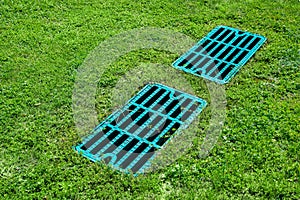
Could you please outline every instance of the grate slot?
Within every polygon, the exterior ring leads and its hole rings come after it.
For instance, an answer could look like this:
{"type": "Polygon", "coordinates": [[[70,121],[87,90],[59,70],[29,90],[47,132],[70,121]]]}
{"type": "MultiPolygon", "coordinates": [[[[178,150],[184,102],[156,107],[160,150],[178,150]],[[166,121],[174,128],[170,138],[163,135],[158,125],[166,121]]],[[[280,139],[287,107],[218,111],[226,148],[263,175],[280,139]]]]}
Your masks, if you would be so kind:
{"type": "Polygon", "coordinates": [[[233,31],[229,30],[226,30],[222,35],[217,38],[218,41],[222,41],[226,36],[229,36],[227,35],[233,31]]]}
{"type": "Polygon", "coordinates": [[[234,48],[230,46],[224,50],[223,53],[221,53],[218,57],[218,59],[222,59],[221,60],[225,58],[225,56],[229,54],[229,52],[234,48]]]}
{"type": "Polygon", "coordinates": [[[231,72],[234,67],[233,65],[229,65],[221,74],[218,78],[219,79],[224,79],[229,73],[230,72],[231,72]]]}
{"type": "Polygon", "coordinates": [[[175,122],[173,126],[164,134],[162,136],[157,143],[158,145],[162,146],[165,142],[169,140],[169,139],[176,131],[180,126],[181,125],[177,122],[175,122]]]}
{"type": "Polygon", "coordinates": [[[253,42],[247,47],[248,50],[252,50],[255,46],[256,45],[260,42],[261,39],[259,38],[255,38],[253,42]]]}
{"type": "Polygon", "coordinates": [[[225,39],[224,43],[228,44],[234,39],[235,35],[235,33],[233,32],[225,39]]]}
{"type": "Polygon", "coordinates": [[[222,50],[225,46],[224,44],[220,44],[210,55],[212,57],[213,57],[222,50]]]}
{"type": "Polygon", "coordinates": [[[97,141],[112,129],[109,127],[107,127],[107,128],[103,130],[98,133],[91,139],[80,148],[83,150],[87,150],[89,148],[97,141]]]}
{"type": "Polygon", "coordinates": [[[244,48],[254,37],[250,35],[250,36],[247,37],[239,46],[239,47],[244,48]]]}
{"type": "Polygon", "coordinates": [[[115,130],[115,131],[112,132],[107,138],[106,140],[106,138],[94,148],[91,151],[92,154],[97,154],[100,150],[106,146],[106,144],[113,140],[114,138],[118,136],[119,132],[115,130]]]}
{"type": "Polygon", "coordinates": [[[208,55],[210,51],[218,45],[218,43],[216,42],[212,42],[211,45],[208,46],[205,50],[208,55]]]}
{"type": "Polygon", "coordinates": [[[210,40],[205,40],[207,41],[203,41],[205,42],[203,43],[198,47],[195,49],[195,52],[202,52],[205,47],[207,47],[207,46],[210,42],[210,40]]]}
{"type": "Polygon", "coordinates": [[[215,39],[219,34],[225,30],[226,29],[222,27],[220,28],[210,37],[211,39],[215,39]]]}
{"type": "Polygon", "coordinates": [[[149,96],[156,90],[159,88],[155,86],[156,87],[152,87],[145,93],[137,100],[136,99],[136,103],[140,104],[149,96]]]}
{"type": "Polygon", "coordinates": [[[144,157],[141,157],[139,162],[137,162],[132,168],[132,170],[135,174],[135,172],[139,172],[137,171],[142,168],[142,167],[146,162],[147,161],[154,155],[156,148],[152,147],[147,153],[142,156],[144,157]]]}

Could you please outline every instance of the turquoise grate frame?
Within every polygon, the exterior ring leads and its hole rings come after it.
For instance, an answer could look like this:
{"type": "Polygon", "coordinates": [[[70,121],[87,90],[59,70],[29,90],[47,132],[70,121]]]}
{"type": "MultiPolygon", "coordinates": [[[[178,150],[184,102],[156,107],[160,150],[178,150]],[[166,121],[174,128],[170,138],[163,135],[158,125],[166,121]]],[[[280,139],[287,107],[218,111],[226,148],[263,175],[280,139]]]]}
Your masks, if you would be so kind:
{"type": "Polygon", "coordinates": [[[152,83],[146,85],[139,93],[128,101],[124,107],[112,114],[95,128],[89,136],[84,139],[82,143],[73,147],[76,151],[94,162],[103,160],[107,164],[111,165],[114,168],[123,172],[128,172],[132,171],[135,174],[143,173],[145,169],[151,166],[150,162],[155,156],[156,151],[159,151],[174,135],[187,128],[190,123],[194,120],[196,116],[200,114],[207,104],[205,100],[158,83],[152,83]]]}
{"type": "Polygon", "coordinates": [[[187,52],[173,63],[173,67],[207,79],[222,84],[228,83],[230,80],[240,69],[255,53],[263,44],[266,40],[266,38],[260,35],[254,34],[225,26],[218,26],[210,32],[187,52]]]}

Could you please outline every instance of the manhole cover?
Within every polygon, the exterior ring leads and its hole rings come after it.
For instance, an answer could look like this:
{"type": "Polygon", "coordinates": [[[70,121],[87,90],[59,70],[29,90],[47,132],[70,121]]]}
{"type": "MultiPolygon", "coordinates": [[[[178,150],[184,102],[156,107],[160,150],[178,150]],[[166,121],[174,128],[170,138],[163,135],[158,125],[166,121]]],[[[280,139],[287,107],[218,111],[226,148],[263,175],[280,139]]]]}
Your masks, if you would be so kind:
{"type": "Polygon", "coordinates": [[[221,84],[227,83],[238,71],[253,55],[267,39],[265,37],[225,26],[218,26],[210,32],[192,48],[173,63],[173,67],[195,75],[203,77],[221,84]]]}
{"type": "Polygon", "coordinates": [[[173,136],[188,126],[207,104],[204,100],[183,92],[160,84],[153,83],[145,86],[138,94],[128,101],[125,106],[111,115],[96,127],[91,134],[80,144],[75,146],[75,150],[83,155],[93,161],[98,161],[102,160],[106,163],[111,165],[115,168],[122,171],[131,171],[134,173],[141,173],[151,165],[149,161],[155,157],[155,152],[162,148],[173,136]]]}

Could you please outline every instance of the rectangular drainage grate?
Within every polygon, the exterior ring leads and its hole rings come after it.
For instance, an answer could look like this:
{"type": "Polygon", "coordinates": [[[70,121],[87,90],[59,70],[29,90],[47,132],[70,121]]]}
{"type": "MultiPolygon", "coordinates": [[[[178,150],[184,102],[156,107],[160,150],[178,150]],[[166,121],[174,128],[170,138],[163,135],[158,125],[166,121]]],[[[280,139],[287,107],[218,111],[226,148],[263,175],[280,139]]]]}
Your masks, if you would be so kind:
{"type": "Polygon", "coordinates": [[[167,143],[172,136],[189,125],[193,120],[202,110],[207,105],[206,101],[191,95],[160,84],[147,84],[138,94],[128,101],[125,106],[111,115],[101,123],[93,130],[92,134],[85,139],[82,143],[74,147],[76,151],[93,161],[98,161],[102,160],[106,163],[121,171],[127,171],[131,170],[134,173],[142,173],[146,168],[150,166],[150,160],[154,158],[155,152],[167,143]]]}
{"type": "Polygon", "coordinates": [[[209,33],[186,53],[174,62],[173,65],[176,68],[195,75],[223,84],[227,83],[238,71],[253,55],[267,39],[265,37],[225,26],[218,26],[209,33]]]}

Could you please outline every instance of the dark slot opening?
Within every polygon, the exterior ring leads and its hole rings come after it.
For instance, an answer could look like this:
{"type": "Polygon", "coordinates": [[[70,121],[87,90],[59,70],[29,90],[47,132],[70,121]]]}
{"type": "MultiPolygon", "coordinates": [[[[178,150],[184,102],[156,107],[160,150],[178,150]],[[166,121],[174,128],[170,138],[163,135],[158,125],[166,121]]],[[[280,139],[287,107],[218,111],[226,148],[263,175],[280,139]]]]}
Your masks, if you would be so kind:
{"type": "Polygon", "coordinates": [[[128,125],[130,125],[132,121],[133,120],[129,117],[125,122],[120,125],[120,126],[121,129],[125,129],[128,125]]]}
{"type": "Polygon", "coordinates": [[[180,123],[176,122],[169,130],[169,131],[164,134],[159,140],[157,143],[158,145],[162,146],[165,142],[169,140],[169,139],[177,130],[180,126],[180,123]]]}
{"type": "Polygon", "coordinates": [[[119,132],[115,131],[109,136],[111,136],[110,139],[111,140],[105,139],[101,142],[94,148],[90,151],[92,152],[90,153],[95,154],[99,151],[105,146],[113,139],[117,136],[119,132]]]}
{"type": "Polygon", "coordinates": [[[148,108],[163,94],[165,94],[163,93],[167,90],[164,89],[162,89],[158,91],[152,98],[148,100],[149,101],[145,103],[144,106],[148,108]]]}
{"type": "Polygon", "coordinates": [[[206,72],[207,74],[220,62],[216,60],[215,61],[211,63],[211,64],[206,67],[206,72]]]}
{"type": "Polygon", "coordinates": [[[149,96],[157,89],[159,88],[156,86],[151,87],[146,93],[144,93],[137,101],[136,99],[136,103],[140,104],[149,96]]]}
{"type": "MultiPolygon", "coordinates": [[[[141,108],[134,113],[133,114],[131,117],[128,117],[130,112],[131,113],[134,111],[128,112],[127,110],[127,116],[126,114],[127,120],[126,118],[125,122],[123,122],[120,126],[121,129],[124,129],[131,124],[131,123],[134,119],[132,118],[137,118],[141,113],[142,115],[143,110],[144,112],[145,110],[141,108]]],[[[125,116],[123,117],[121,117],[117,120],[120,121],[125,117],[125,116]]]]}
{"type": "Polygon", "coordinates": [[[153,147],[151,148],[147,151],[148,153],[153,152],[157,150],[157,148],[153,147]]]}
{"type": "Polygon", "coordinates": [[[115,120],[109,123],[112,124],[110,125],[115,126],[117,124],[115,120]]]}
{"type": "Polygon", "coordinates": [[[260,40],[260,38],[256,38],[247,48],[249,50],[251,50],[257,43],[258,45],[258,43],[260,40]]]}
{"type": "Polygon", "coordinates": [[[213,77],[217,75],[218,73],[219,75],[219,72],[228,64],[224,63],[222,63],[209,75],[213,77]]]}
{"type": "Polygon", "coordinates": [[[144,151],[149,145],[148,144],[143,142],[134,152],[135,153],[140,153],[144,151]]]}
{"type": "Polygon", "coordinates": [[[190,69],[194,66],[190,63],[184,68],[190,69]]]}
{"type": "Polygon", "coordinates": [[[91,139],[85,144],[81,147],[82,150],[86,150],[91,146],[97,141],[105,134],[109,132],[111,129],[110,127],[106,127],[103,129],[98,133],[91,139]]]}
{"type": "Polygon", "coordinates": [[[112,140],[118,135],[120,134],[120,132],[116,130],[114,130],[107,138],[111,141],[112,140]]]}
{"type": "Polygon", "coordinates": [[[129,138],[129,136],[125,134],[123,135],[118,139],[114,142],[114,145],[119,146],[125,141],[129,138]]]}
{"type": "Polygon", "coordinates": [[[229,62],[241,51],[239,49],[235,49],[225,60],[228,62],[229,62]]]}
{"type": "Polygon", "coordinates": [[[199,52],[204,48],[210,43],[210,40],[205,40],[205,42],[195,49],[195,52],[199,52]]]}
{"type": "Polygon", "coordinates": [[[131,112],[137,107],[134,105],[130,105],[128,109],[129,112],[131,112]]]}
{"type": "Polygon", "coordinates": [[[184,107],[184,108],[188,106],[192,101],[191,99],[187,99],[182,103],[182,107],[184,107]]]}
{"type": "Polygon", "coordinates": [[[188,111],[185,112],[181,119],[182,122],[186,121],[193,113],[199,106],[199,103],[198,102],[194,102],[192,106],[190,107],[188,111]]]}
{"type": "Polygon", "coordinates": [[[84,144],[83,146],[81,146],[82,151],[83,150],[87,150],[87,148],[84,144]]]}
{"type": "Polygon", "coordinates": [[[168,114],[176,105],[177,104],[180,102],[178,100],[174,100],[165,108],[167,109],[165,109],[168,114]]]}
{"type": "Polygon", "coordinates": [[[145,110],[143,108],[139,108],[135,113],[131,115],[131,117],[132,121],[136,120],[145,110]]]}
{"type": "Polygon", "coordinates": [[[233,63],[238,64],[248,53],[248,51],[243,51],[233,62],[233,63]]]}
{"type": "Polygon", "coordinates": [[[199,65],[200,67],[204,67],[211,59],[210,58],[206,58],[203,60],[202,61],[199,65]]]}
{"type": "MultiPolygon", "coordinates": [[[[144,143],[143,143],[138,147],[139,148],[135,150],[134,153],[133,153],[122,163],[121,163],[120,167],[124,169],[134,160],[140,155],[139,153],[143,152],[148,146],[148,144],[144,143]]],[[[140,162],[139,160],[138,162],[140,162]]]]}
{"type": "Polygon", "coordinates": [[[206,53],[209,53],[211,49],[213,49],[218,43],[217,42],[213,42],[212,44],[208,46],[205,50],[206,50],[206,53]]]}
{"type": "Polygon", "coordinates": [[[216,31],[210,38],[214,39],[225,29],[222,27],[220,28],[218,28],[220,29],[216,31]]]}
{"type": "Polygon", "coordinates": [[[185,59],[189,61],[190,60],[197,54],[194,53],[192,53],[188,55],[185,59]]]}
{"type": "Polygon", "coordinates": [[[170,119],[166,119],[165,123],[164,123],[158,128],[159,129],[155,131],[151,136],[146,139],[151,142],[155,140],[161,132],[163,132],[164,129],[170,125],[172,121],[170,119]]]}
{"type": "Polygon", "coordinates": [[[176,118],[181,112],[181,107],[180,106],[176,108],[174,112],[170,115],[172,118],[176,118]]]}
{"type": "Polygon", "coordinates": [[[112,157],[110,156],[108,157],[107,157],[104,159],[102,160],[107,164],[111,161],[112,157]]]}
{"type": "Polygon", "coordinates": [[[218,59],[223,59],[233,48],[234,47],[228,46],[221,55],[218,56],[218,59]]]}
{"type": "Polygon", "coordinates": [[[194,65],[204,57],[205,56],[200,55],[196,57],[191,63],[194,65]]]}
{"type": "Polygon", "coordinates": [[[245,36],[240,36],[237,38],[236,39],[232,44],[234,46],[236,46],[244,37],[245,36]]]}
{"type": "Polygon", "coordinates": [[[175,91],[174,93],[174,97],[177,97],[178,96],[182,94],[178,91],[175,91]]]}
{"type": "Polygon", "coordinates": [[[229,37],[225,39],[224,43],[228,43],[235,37],[235,33],[233,33],[235,32],[231,33],[229,37]]]}
{"type": "Polygon", "coordinates": [[[142,126],[150,117],[149,113],[147,113],[136,123],[138,126],[142,126]]]}
{"type": "Polygon", "coordinates": [[[222,73],[222,74],[217,78],[221,80],[224,79],[233,68],[234,66],[233,65],[229,65],[222,73]]]}
{"type": "Polygon", "coordinates": [[[112,122],[109,123],[114,126],[115,126],[127,116],[129,112],[130,111],[126,110],[125,111],[121,113],[116,117],[115,118],[112,122]]]}
{"type": "Polygon", "coordinates": [[[178,65],[178,66],[183,67],[188,61],[185,59],[183,59],[178,65]]]}
{"type": "Polygon", "coordinates": [[[134,147],[139,141],[140,140],[135,139],[134,137],[133,140],[128,143],[123,149],[123,150],[127,152],[128,151],[134,147]]]}
{"type": "MultiPolygon", "coordinates": [[[[136,173],[149,159],[153,156],[154,152],[154,150],[150,152],[145,154],[145,155],[141,157],[139,161],[133,166],[131,170],[132,170],[132,172],[136,173]]],[[[153,148],[152,146],[151,150],[153,148]]]]}
{"type": "Polygon", "coordinates": [[[253,36],[248,36],[239,46],[242,48],[244,48],[253,38],[253,36]]]}
{"type": "Polygon", "coordinates": [[[168,92],[158,103],[159,106],[160,104],[159,108],[167,102],[170,98],[170,96],[171,92],[168,92]]]}
{"type": "Polygon", "coordinates": [[[141,137],[143,137],[151,131],[155,126],[155,125],[159,123],[162,118],[161,116],[158,116],[145,127],[147,128],[144,128],[138,136],[141,137]]]}
{"type": "Polygon", "coordinates": [[[218,72],[218,73],[222,70],[223,70],[226,65],[226,63],[222,63],[216,68],[218,72]]]}
{"type": "Polygon", "coordinates": [[[203,71],[204,70],[199,70],[194,72],[197,73],[195,74],[202,75],[203,71]]]}
{"type": "Polygon", "coordinates": [[[226,30],[221,36],[217,38],[218,41],[222,41],[231,31],[230,30],[226,30]]]}
{"type": "Polygon", "coordinates": [[[218,53],[222,50],[220,49],[222,49],[226,46],[224,44],[220,44],[210,55],[212,57],[213,57],[218,53]]]}

